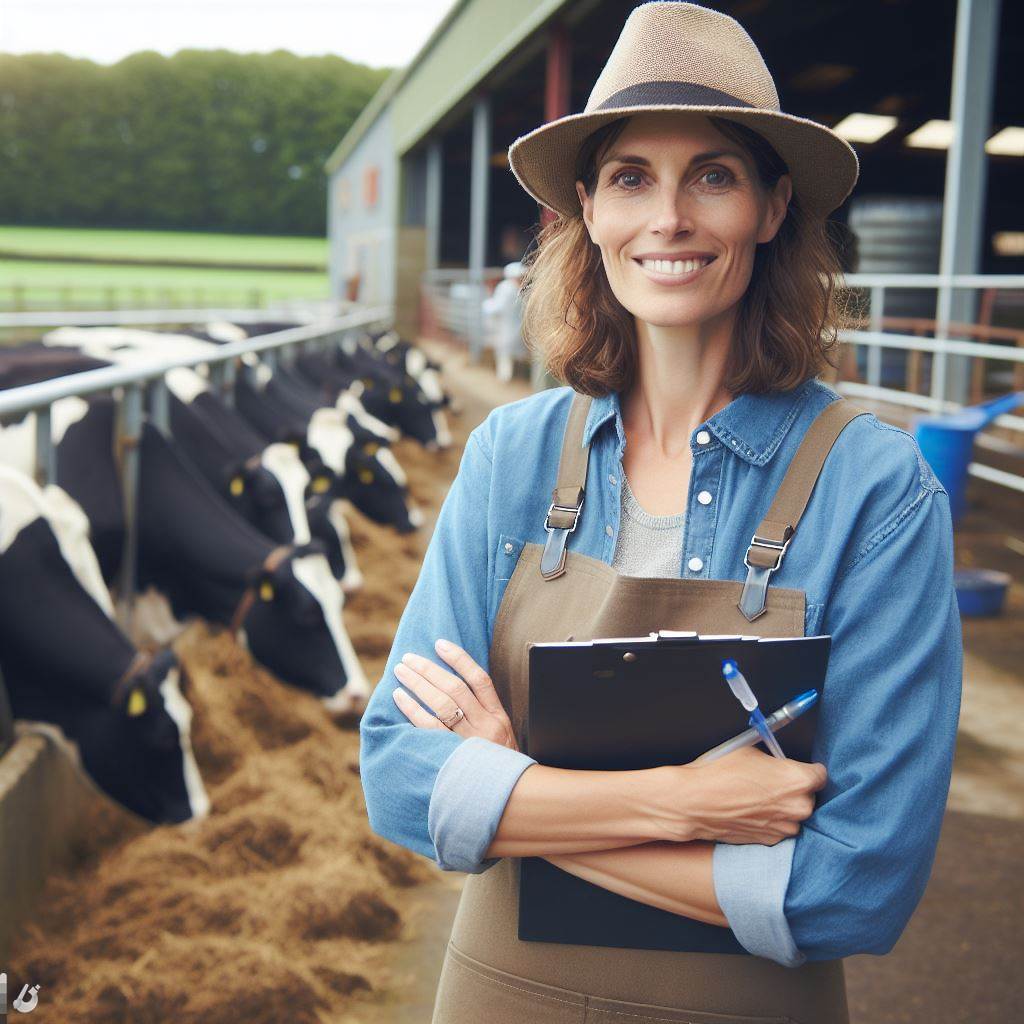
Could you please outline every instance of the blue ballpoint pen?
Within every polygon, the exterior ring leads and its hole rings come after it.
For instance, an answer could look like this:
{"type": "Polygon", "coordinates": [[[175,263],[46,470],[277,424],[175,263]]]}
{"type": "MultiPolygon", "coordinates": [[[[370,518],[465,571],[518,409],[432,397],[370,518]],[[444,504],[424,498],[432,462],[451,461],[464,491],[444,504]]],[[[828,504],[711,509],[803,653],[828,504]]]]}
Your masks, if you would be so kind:
{"type": "Polygon", "coordinates": [[[733,659],[724,659],[722,663],[723,675],[733,693],[750,715],[749,724],[757,730],[766,746],[774,756],[785,759],[785,755],[766,722],[755,695],[733,659]]]}
{"type": "MultiPolygon", "coordinates": [[[[795,697],[766,718],[766,723],[773,734],[812,708],[817,702],[819,695],[817,689],[811,689],[795,697]]],[[[695,759],[693,763],[697,763],[712,760],[761,741],[761,736],[755,728],[751,727],[705,752],[695,759]]]]}

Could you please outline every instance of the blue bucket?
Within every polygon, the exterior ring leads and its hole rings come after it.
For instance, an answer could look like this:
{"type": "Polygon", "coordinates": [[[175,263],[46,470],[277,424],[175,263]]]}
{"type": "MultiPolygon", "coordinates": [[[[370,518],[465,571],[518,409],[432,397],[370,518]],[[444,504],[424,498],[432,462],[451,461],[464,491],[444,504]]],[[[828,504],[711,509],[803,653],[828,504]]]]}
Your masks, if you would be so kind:
{"type": "Polygon", "coordinates": [[[955,569],[954,574],[954,581],[959,609],[962,616],[986,617],[997,616],[1002,612],[1011,577],[1008,573],[986,569],[955,569]]]}
{"type": "Polygon", "coordinates": [[[975,435],[997,417],[1012,410],[1024,401],[1024,391],[1009,394],[976,406],[964,408],[954,413],[940,416],[918,416],[913,419],[913,432],[922,453],[949,495],[952,520],[955,525],[966,509],[966,491],[975,435]]]}

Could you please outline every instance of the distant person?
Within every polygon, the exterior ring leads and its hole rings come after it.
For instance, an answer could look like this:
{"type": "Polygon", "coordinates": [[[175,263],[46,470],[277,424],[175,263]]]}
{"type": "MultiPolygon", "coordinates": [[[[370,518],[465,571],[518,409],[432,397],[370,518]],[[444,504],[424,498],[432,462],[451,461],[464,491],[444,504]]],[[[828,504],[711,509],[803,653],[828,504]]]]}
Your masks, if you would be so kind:
{"type": "Polygon", "coordinates": [[[496,374],[500,380],[507,382],[513,378],[515,358],[527,355],[522,340],[522,302],[520,291],[524,270],[522,263],[515,261],[504,266],[502,280],[498,282],[492,294],[484,302],[484,312],[493,325],[493,346],[495,357],[496,374]]]}
{"type": "Polygon", "coordinates": [[[516,225],[507,224],[502,228],[500,238],[500,252],[503,263],[515,262],[521,260],[526,252],[529,245],[529,234],[516,225]]]}

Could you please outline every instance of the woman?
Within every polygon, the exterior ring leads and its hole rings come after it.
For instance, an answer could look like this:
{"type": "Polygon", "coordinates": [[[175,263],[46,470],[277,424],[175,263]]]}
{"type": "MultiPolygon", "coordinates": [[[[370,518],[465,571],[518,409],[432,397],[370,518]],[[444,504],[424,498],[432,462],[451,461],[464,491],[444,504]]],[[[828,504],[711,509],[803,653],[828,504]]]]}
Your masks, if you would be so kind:
{"type": "Polygon", "coordinates": [[[816,378],[834,345],[838,320],[833,288],[840,272],[825,232],[825,216],[848,196],[858,173],[853,151],[825,127],[780,112],[772,79],[751,39],[733,19],[693,4],[654,2],[634,9],[583,113],[548,124],[513,143],[509,162],[526,191],[560,215],[542,234],[528,267],[525,330],[553,373],[568,383],[494,410],[471,434],[386,665],[361,725],[361,771],[370,822],[377,833],[468,874],[439,985],[433,1022],[790,1021],[819,1024],[848,1021],[841,958],[891,949],[921,897],[931,868],[949,783],[960,695],[961,637],[952,576],[952,535],[948,498],[909,434],[853,407],[816,378]],[[811,764],[779,760],[751,748],[710,763],[623,772],[569,771],[541,765],[524,753],[528,642],[642,634],[658,628],[782,636],[829,634],[834,638],[811,764]],[[563,870],[631,899],[690,917],[735,938],[737,953],[682,952],[521,941],[517,935],[518,858],[544,857],[563,870]]]}

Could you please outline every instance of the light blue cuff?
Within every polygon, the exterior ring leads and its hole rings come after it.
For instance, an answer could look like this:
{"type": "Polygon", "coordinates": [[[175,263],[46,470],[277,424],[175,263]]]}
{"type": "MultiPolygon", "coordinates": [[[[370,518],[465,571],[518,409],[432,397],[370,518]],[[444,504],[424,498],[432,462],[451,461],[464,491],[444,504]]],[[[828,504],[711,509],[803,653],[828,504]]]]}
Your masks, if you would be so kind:
{"type": "Polygon", "coordinates": [[[435,847],[437,864],[444,870],[481,873],[496,863],[500,858],[482,859],[492,841],[512,790],[524,770],[537,762],[525,754],[477,736],[472,736],[460,743],[444,761],[435,779],[428,808],[428,832],[435,847]]]}
{"type": "Polygon", "coordinates": [[[750,953],[767,958],[787,967],[798,967],[806,961],[806,955],[797,949],[784,913],[784,902],[790,876],[796,837],[789,837],[773,845],[716,843],[713,852],[713,881],[717,900],[737,940],[750,953]]]}

